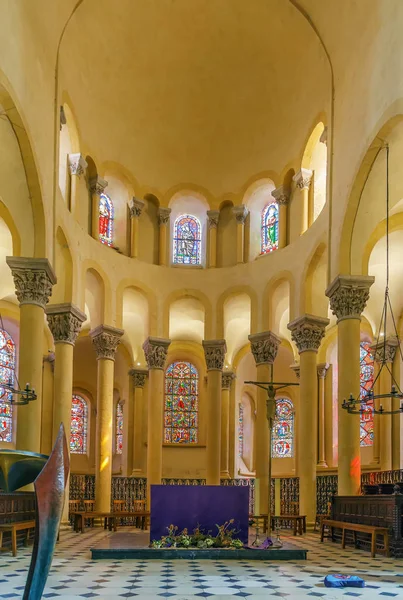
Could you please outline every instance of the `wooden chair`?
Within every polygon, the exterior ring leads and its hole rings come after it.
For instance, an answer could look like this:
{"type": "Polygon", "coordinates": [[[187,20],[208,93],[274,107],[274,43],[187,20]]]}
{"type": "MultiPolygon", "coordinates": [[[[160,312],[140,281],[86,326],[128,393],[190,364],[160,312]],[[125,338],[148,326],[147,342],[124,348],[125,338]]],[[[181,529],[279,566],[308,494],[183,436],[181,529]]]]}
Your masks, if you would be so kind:
{"type": "Polygon", "coordinates": [[[80,507],[81,501],[79,500],[69,500],[69,514],[73,513],[74,512],[78,512],[80,511],[80,507]]]}
{"type": "Polygon", "coordinates": [[[321,531],[321,528],[323,520],[330,519],[331,513],[331,502],[327,502],[327,510],[326,514],[317,514],[316,517],[314,527],[314,532],[318,531],[317,530],[317,526],[319,526],[319,531],[321,531]]]}
{"type": "MultiPolygon", "coordinates": [[[[146,510],[146,500],[136,500],[133,502],[134,512],[141,512],[146,510]]],[[[135,521],[135,526],[137,527],[141,527],[142,525],[142,518],[136,518],[135,521]]],[[[147,528],[147,518],[144,526],[147,528]]]]}
{"type": "MultiPolygon", "coordinates": [[[[85,500],[83,501],[84,505],[84,508],[85,512],[93,512],[95,509],[95,500],[85,500]]],[[[88,523],[92,526],[94,526],[94,519],[90,519],[88,523]]]]}
{"type": "Polygon", "coordinates": [[[125,505],[126,501],[124,500],[113,500],[113,512],[119,512],[126,511],[125,505]]]}

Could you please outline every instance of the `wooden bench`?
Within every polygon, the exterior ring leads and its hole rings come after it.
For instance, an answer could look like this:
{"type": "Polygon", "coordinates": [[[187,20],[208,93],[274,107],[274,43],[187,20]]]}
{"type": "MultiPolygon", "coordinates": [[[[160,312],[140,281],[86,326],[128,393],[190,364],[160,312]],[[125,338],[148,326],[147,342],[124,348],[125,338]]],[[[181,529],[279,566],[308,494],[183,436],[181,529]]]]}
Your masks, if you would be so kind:
{"type": "Polygon", "coordinates": [[[3,538],[3,533],[11,532],[12,549],[12,553],[14,557],[17,555],[17,531],[26,530],[26,536],[24,541],[24,545],[28,545],[30,531],[35,528],[36,524],[35,520],[26,520],[28,521],[13,522],[15,523],[0,524],[0,551],[8,551],[8,548],[3,548],[2,544],[3,538]]]}
{"type": "Polygon", "coordinates": [[[331,531],[330,537],[334,541],[333,533],[333,529],[337,528],[342,530],[342,548],[345,549],[345,531],[352,531],[354,538],[354,544],[357,548],[357,532],[367,533],[371,535],[371,558],[375,557],[376,551],[376,545],[377,535],[383,536],[383,551],[385,556],[389,557],[389,532],[388,528],[379,527],[362,524],[351,523],[347,522],[328,519],[324,519],[321,524],[321,542],[324,542],[324,535],[325,527],[329,527],[331,531]]]}

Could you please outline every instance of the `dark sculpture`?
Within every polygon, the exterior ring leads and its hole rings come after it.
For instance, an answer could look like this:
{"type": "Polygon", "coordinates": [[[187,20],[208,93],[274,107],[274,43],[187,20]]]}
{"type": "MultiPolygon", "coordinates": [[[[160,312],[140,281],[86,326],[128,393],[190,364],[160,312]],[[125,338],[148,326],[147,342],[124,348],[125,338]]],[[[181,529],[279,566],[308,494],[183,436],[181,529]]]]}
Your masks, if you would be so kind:
{"type": "Polygon", "coordinates": [[[33,482],[42,470],[49,456],[26,451],[4,449],[0,449],[0,488],[6,492],[13,492],[33,482]]]}

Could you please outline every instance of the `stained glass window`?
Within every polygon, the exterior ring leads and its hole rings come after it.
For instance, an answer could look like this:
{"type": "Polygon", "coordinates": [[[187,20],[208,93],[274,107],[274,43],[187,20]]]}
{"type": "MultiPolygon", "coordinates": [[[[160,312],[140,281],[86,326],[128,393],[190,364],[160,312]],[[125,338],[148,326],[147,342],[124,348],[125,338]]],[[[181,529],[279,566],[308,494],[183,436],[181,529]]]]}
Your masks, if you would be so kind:
{"type": "Polygon", "coordinates": [[[169,365],[166,371],[165,378],[165,396],[164,419],[164,439],[165,443],[197,443],[198,439],[198,371],[190,362],[178,361],[169,365]]]}
{"type": "Polygon", "coordinates": [[[242,404],[239,404],[238,428],[238,454],[241,459],[243,457],[244,445],[244,409],[242,404]]]}
{"type": "Polygon", "coordinates": [[[121,402],[118,402],[116,409],[116,428],[115,449],[117,454],[122,454],[123,446],[123,406],[121,402]]]}
{"type": "Polygon", "coordinates": [[[15,344],[10,335],[4,330],[0,328],[0,441],[8,442],[12,442],[12,405],[8,402],[12,398],[11,394],[1,387],[1,383],[14,383],[15,371],[15,356],[16,358],[15,344]]]}
{"type": "Polygon", "coordinates": [[[99,238],[102,243],[111,246],[113,242],[113,226],[114,212],[112,200],[105,194],[101,194],[99,204],[99,238]]]}
{"type": "Polygon", "coordinates": [[[276,202],[272,202],[263,209],[261,216],[261,252],[262,254],[271,252],[278,249],[279,225],[278,210],[278,205],[276,202]]]}
{"type": "MultiPolygon", "coordinates": [[[[360,344],[360,398],[364,400],[373,383],[374,375],[374,359],[370,349],[370,345],[367,341],[360,344]]],[[[373,431],[374,427],[373,418],[373,400],[369,400],[360,406],[365,410],[360,416],[360,446],[369,446],[373,445],[373,431]]]]}
{"type": "Polygon", "coordinates": [[[189,215],[181,215],[176,220],[174,226],[173,255],[173,262],[177,264],[188,264],[192,265],[201,264],[201,226],[199,221],[196,217],[189,215]]]}
{"type": "Polygon", "coordinates": [[[88,410],[87,401],[79,395],[73,394],[72,398],[71,413],[70,453],[81,454],[85,454],[87,451],[87,438],[88,416],[88,410]]]}
{"type": "Polygon", "coordinates": [[[294,451],[293,445],[294,441],[294,411],[292,402],[287,398],[281,398],[276,400],[276,414],[273,425],[272,438],[272,458],[289,458],[293,457],[294,451]]]}

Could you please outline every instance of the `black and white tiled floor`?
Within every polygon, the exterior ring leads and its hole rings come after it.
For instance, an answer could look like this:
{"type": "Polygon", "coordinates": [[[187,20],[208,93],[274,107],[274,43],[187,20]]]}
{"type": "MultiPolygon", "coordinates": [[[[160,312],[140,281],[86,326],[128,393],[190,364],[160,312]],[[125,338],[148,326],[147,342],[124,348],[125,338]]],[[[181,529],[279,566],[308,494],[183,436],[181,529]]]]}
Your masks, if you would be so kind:
{"type": "MultiPolygon", "coordinates": [[[[365,600],[403,598],[403,560],[386,559],[382,557],[371,559],[369,553],[350,549],[342,550],[340,545],[327,542],[321,544],[317,534],[308,534],[302,538],[292,538],[292,542],[309,549],[308,561],[282,562],[230,561],[155,561],[109,560],[91,561],[89,549],[98,543],[107,534],[101,529],[95,528],[82,534],[64,533],[57,547],[51,571],[43,598],[69,600],[85,598],[104,600],[126,598],[182,600],[197,600],[204,597],[213,600],[228,600],[232,597],[249,598],[279,597],[299,600],[316,598],[335,599],[343,597],[347,599],[361,597],[365,600]],[[366,589],[347,588],[338,590],[324,588],[323,577],[329,573],[357,574],[366,581],[366,589]]],[[[20,549],[16,559],[7,554],[0,554],[0,598],[19,599],[22,595],[30,559],[31,548],[20,549]]]]}

